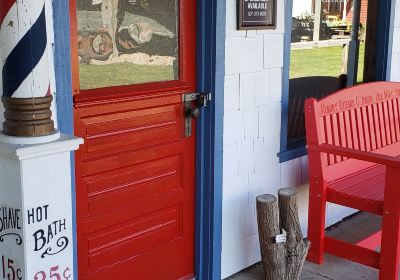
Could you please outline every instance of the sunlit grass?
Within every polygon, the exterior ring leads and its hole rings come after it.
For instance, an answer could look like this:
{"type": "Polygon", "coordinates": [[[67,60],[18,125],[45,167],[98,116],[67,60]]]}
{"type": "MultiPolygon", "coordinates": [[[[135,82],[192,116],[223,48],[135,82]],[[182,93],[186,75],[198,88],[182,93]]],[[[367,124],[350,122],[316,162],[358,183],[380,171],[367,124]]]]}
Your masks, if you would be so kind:
{"type": "MultiPolygon", "coordinates": [[[[295,78],[313,76],[324,76],[337,77],[341,74],[342,60],[342,46],[334,46],[332,47],[325,47],[310,49],[291,50],[290,73],[290,78],[295,78]]],[[[358,81],[362,81],[363,76],[365,45],[363,43],[360,47],[358,75],[358,81]]]]}
{"type": "Polygon", "coordinates": [[[139,84],[144,83],[160,81],[173,80],[174,76],[173,66],[168,66],[162,65],[158,66],[138,65],[130,63],[120,63],[122,64],[99,65],[94,65],[80,64],[79,70],[80,80],[80,85],[81,89],[88,89],[99,88],[123,85],[139,84]]]}

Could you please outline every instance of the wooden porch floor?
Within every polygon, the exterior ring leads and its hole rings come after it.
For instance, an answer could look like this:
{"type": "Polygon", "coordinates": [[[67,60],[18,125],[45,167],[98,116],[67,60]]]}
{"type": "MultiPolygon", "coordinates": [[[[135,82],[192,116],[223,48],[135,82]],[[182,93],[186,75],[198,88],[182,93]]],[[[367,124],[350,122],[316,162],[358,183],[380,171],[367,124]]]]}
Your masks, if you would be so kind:
{"type": "MultiPolygon", "coordinates": [[[[320,266],[312,263],[306,262],[302,273],[301,280],[374,280],[378,279],[378,270],[377,270],[355,263],[326,254],[325,257],[325,264],[320,266]]],[[[334,226],[327,230],[327,235],[341,239],[350,242],[356,242],[361,240],[365,237],[379,229],[381,225],[381,218],[378,216],[366,213],[360,213],[346,219],[342,222],[334,226]]],[[[227,280],[264,280],[262,265],[259,263],[241,272],[226,279],[227,280]]]]}

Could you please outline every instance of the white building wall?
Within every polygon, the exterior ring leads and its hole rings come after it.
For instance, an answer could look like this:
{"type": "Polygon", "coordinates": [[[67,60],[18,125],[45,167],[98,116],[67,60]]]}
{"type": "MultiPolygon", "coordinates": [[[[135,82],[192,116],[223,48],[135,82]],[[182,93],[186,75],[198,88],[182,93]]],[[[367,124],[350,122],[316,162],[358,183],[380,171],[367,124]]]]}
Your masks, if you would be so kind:
{"type": "MultiPolygon", "coordinates": [[[[299,193],[298,200],[302,228],[305,234],[307,227],[308,199],[308,161],[306,157],[279,164],[277,154],[280,150],[281,114],[283,55],[284,39],[285,1],[277,1],[277,30],[249,31],[236,31],[236,1],[227,0],[225,94],[224,138],[223,203],[222,278],[225,278],[251,265],[260,261],[259,243],[257,229],[255,201],[257,196],[266,193],[275,194],[280,187],[296,187],[299,193]]],[[[350,209],[329,205],[327,211],[327,226],[334,224],[354,211],[350,209]]]]}
{"type": "Polygon", "coordinates": [[[392,60],[390,66],[391,67],[390,72],[390,80],[392,81],[396,81],[400,82],[400,1],[398,0],[393,0],[394,6],[393,8],[394,10],[393,30],[392,34],[393,38],[392,39],[393,43],[392,48],[392,60]]]}
{"type": "MultiPolygon", "coordinates": [[[[47,26],[48,46],[49,65],[50,73],[49,72],[50,78],[50,87],[54,96],[54,100],[52,104],[52,108],[53,116],[52,118],[56,127],[57,127],[57,116],[55,95],[56,85],[55,81],[54,64],[54,42],[53,21],[53,17],[52,0],[46,0],[45,5],[46,3],[46,22],[47,26]]],[[[0,132],[2,129],[2,125],[4,121],[4,107],[0,101],[0,132]]],[[[2,80],[1,75],[2,71],[2,67],[0,65],[0,96],[2,93],[2,80]]],[[[0,46],[1,49],[1,43],[0,46]]]]}
{"type": "Polygon", "coordinates": [[[275,193],[281,184],[281,168],[277,157],[280,147],[282,81],[284,33],[284,1],[277,1],[277,11],[278,15],[277,29],[269,31],[236,31],[236,1],[228,0],[227,4],[225,101],[224,128],[223,212],[222,275],[223,279],[259,261],[260,257],[256,218],[255,200],[256,196],[266,193],[275,193]]]}

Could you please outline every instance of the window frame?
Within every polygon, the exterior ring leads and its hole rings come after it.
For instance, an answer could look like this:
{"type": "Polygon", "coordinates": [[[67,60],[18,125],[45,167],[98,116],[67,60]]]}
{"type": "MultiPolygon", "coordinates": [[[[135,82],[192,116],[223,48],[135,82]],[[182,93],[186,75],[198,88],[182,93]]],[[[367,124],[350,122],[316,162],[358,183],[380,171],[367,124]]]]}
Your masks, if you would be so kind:
{"type": "MultiPolygon", "coordinates": [[[[292,22],[293,0],[286,0],[285,19],[284,49],[283,66],[282,99],[281,122],[281,128],[280,151],[278,155],[280,163],[292,160],[307,155],[307,150],[306,145],[293,148],[288,148],[288,117],[290,69],[291,36],[292,26],[292,22]]],[[[392,6],[391,1],[378,1],[377,31],[376,34],[376,50],[374,67],[375,77],[375,81],[385,81],[387,76],[387,67],[389,62],[390,56],[389,50],[392,49],[390,45],[391,41],[390,30],[392,18],[392,6]]]]}

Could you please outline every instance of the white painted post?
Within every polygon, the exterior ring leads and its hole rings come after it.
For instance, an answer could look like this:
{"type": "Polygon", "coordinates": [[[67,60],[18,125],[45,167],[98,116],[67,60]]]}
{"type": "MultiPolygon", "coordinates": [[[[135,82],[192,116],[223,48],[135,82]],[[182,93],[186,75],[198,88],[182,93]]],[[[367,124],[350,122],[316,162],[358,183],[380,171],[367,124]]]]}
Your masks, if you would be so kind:
{"type": "Polygon", "coordinates": [[[4,134],[0,132],[0,280],[43,280],[47,279],[66,280],[74,280],[73,243],[73,229],[70,152],[77,149],[84,140],[60,135],[59,131],[54,131],[54,125],[51,117],[50,104],[52,100],[50,88],[46,25],[45,0],[0,0],[0,57],[2,88],[2,100],[6,108],[4,128],[4,134]]]}
{"type": "Polygon", "coordinates": [[[31,98],[44,97],[50,94],[50,81],[47,44],[45,0],[28,0],[24,1],[16,0],[4,0],[0,8],[4,10],[0,13],[0,21],[1,25],[0,34],[1,56],[1,62],[3,66],[3,85],[2,94],[9,97],[18,98],[31,98]],[[25,64],[24,70],[21,70],[16,66],[25,64]],[[29,50],[29,54],[23,51],[29,50]],[[27,58],[27,62],[22,60],[27,58]]]}
{"type": "Polygon", "coordinates": [[[342,19],[344,21],[346,21],[347,15],[347,10],[348,2],[347,0],[343,0],[343,7],[344,5],[342,19]]]}
{"type": "Polygon", "coordinates": [[[321,24],[322,8],[322,0],[316,0],[315,3],[315,7],[314,24],[313,41],[317,43],[320,39],[321,24]]]}
{"type": "Polygon", "coordinates": [[[357,82],[358,67],[359,57],[359,48],[360,44],[359,35],[360,20],[361,10],[361,0],[353,0],[353,15],[351,35],[351,40],[349,41],[348,52],[347,81],[347,86],[349,87],[355,85],[357,82]]]}
{"type": "Polygon", "coordinates": [[[48,54],[48,43],[46,23],[46,17],[45,0],[0,0],[0,58],[2,85],[1,91],[2,95],[1,99],[5,109],[3,128],[4,134],[11,136],[43,136],[55,133],[54,124],[51,118],[51,103],[53,99],[51,95],[48,54]]]}
{"type": "Polygon", "coordinates": [[[74,280],[73,249],[73,230],[70,157],[70,152],[77,149],[83,141],[79,139],[62,136],[59,140],[44,144],[36,145],[20,145],[0,143],[0,276],[0,280],[42,280],[47,279],[74,280]]]}

